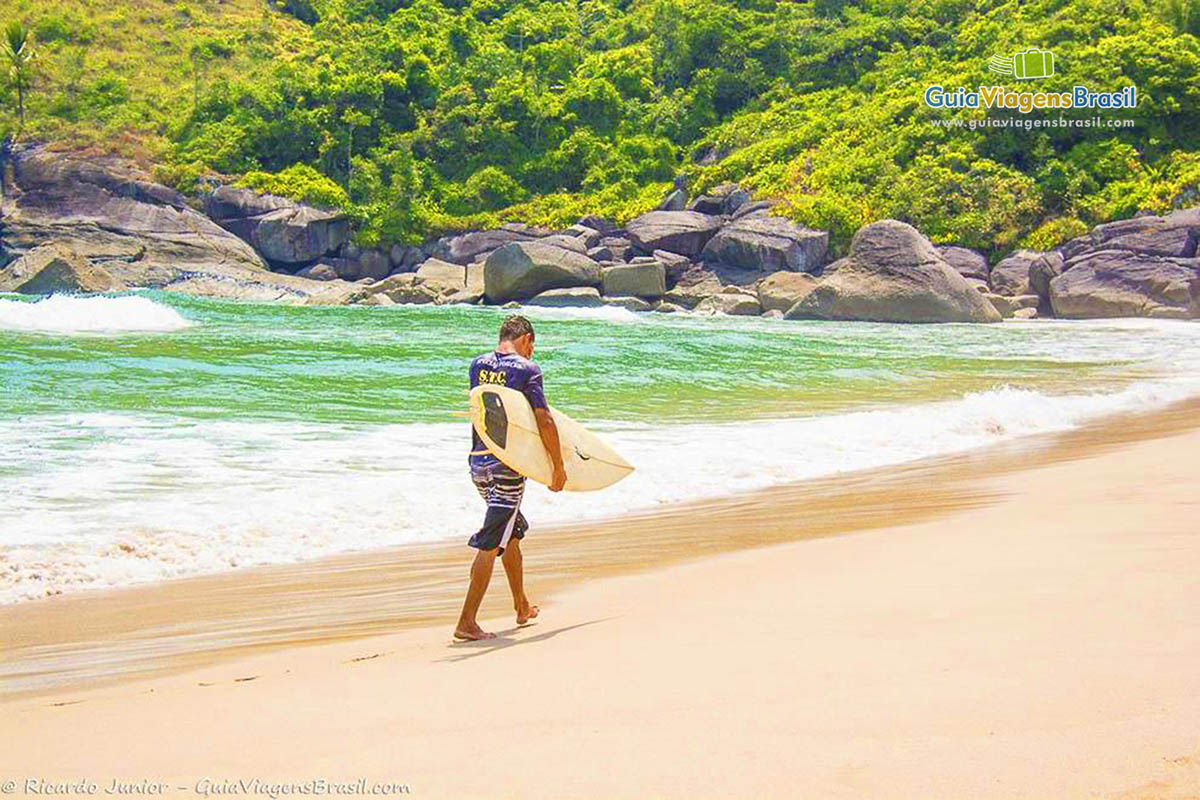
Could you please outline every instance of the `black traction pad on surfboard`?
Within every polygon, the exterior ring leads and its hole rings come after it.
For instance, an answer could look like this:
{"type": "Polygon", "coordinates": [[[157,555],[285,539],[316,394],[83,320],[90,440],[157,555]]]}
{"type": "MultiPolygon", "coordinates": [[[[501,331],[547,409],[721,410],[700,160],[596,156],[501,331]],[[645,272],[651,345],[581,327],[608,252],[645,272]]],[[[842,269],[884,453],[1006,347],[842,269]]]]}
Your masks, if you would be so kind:
{"type": "Polygon", "coordinates": [[[484,428],[489,438],[499,447],[506,447],[508,422],[506,411],[500,397],[496,393],[484,391],[481,396],[484,409],[484,428]]]}

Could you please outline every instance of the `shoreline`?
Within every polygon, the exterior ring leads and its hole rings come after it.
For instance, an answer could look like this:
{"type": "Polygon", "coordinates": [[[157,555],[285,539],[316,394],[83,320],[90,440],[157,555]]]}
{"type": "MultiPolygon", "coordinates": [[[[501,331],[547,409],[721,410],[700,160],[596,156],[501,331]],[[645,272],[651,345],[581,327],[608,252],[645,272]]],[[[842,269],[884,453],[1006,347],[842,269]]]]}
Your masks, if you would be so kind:
{"type": "MultiPolygon", "coordinates": [[[[1027,447],[854,476],[823,500],[797,487],[620,525],[595,581],[557,575],[552,545],[570,534],[543,535],[529,552],[530,584],[544,616],[527,629],[512,628],[502,584],[494,586],[484,620],[502,636],[490,643],[452,644],[447,622],[345,641],[269,648],[112,686],[1,700],[0,730],[18,773],[58,780],[158,779],[184,795],[200,780],[397,780],[425,797],[739,797],[794,796],[906,798],[1188,798],[1200,794],[1200,754],[1194,732],[1200,713],[1200,644],[1192,611],[1200,601],[1200,544],[1193,533],[1200,401],[1055,436],[1027,447]],[[734,524],[753,546],[735,548],[718,531],[734,524]],[[616,560],[632,550],[647,566],[627,573],[616,560]],[[55,747],[66,739],[87,742],[86,748],[55,747]]],[[[598,554],[597,537],[576,536],[567,552],[598,554]]],[[[312,591],[345,570],[308,573],[312,591]]],[[[126,610],[153,615],[159,607],[132,603],[126,610]]]]}
{"type": "MultiPolygon", "coordinates": [[[[365,638],[396,630],[442,624],[457,612],[467,560],[462,542],[457,539],[341,554],[300,562],[254,566],[238,570],[69,594],[0,607],[0,634],[14,645],[0,655],[0,698],[74,691],[198,668],[228,659],[289,646],[365,638]]],[[[1066,432],[1025,437],[972,450],[623,515],[601,521],[540,527],[534,538],[527,580],[549,597],[584,580],[646,571],[718,554],[792,541],[839,535],[944,516],[998,501],[979,485],[986,478],[1073,458],[1129,442],[1160,438],[1199,425],[1200,397],[1152,411],[1109,415],[1066,432]],[[714,526],[738,524],[736,538],[696,533],[695,517],[708,518],[714,526]]],[[[482,612],[496,614],[504,607],[503,592],[491,591],[482,612]]]]}

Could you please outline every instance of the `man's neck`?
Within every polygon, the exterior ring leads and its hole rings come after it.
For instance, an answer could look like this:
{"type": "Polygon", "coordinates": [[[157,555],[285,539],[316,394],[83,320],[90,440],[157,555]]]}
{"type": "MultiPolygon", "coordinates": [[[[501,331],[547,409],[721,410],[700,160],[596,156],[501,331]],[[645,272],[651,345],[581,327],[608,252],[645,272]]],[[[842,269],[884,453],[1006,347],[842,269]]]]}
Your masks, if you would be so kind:
{"type": "Polygon", "coordinates": [[[517,354],[515,347],[511,341],[502,341],[497,345],[495,352],[503,354],[517,354]]]}

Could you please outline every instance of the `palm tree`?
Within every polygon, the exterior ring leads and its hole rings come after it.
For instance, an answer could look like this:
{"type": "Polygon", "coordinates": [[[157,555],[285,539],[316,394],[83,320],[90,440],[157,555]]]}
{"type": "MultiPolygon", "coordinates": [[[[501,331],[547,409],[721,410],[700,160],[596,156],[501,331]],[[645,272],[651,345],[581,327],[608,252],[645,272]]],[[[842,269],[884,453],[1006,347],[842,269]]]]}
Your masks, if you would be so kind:
{"type": "Polygon", "coordinates": [[[10,77],[17,90],[18,102],[19,131],[23,129],[25,119],[24,106],[25,93],[29,83],[30,63],[34,56],[33,44],[28,29],[19,21],[14,21],[7,26],[3,43],[3,55],[9,63],[10,77]]]}

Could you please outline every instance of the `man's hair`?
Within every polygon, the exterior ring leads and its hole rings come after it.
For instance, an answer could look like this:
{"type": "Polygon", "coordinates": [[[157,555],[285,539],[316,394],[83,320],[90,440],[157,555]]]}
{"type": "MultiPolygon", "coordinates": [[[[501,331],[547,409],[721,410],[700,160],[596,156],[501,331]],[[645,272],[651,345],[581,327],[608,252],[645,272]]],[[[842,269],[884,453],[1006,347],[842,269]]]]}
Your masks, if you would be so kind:
{"type": "Polygon", "coordinates": [[[499,341],[513,341],[525,335],[534,335],[533,327],[529,320],[522,316],[518,315],[511,315],[506,318],[500,326],[499,335],[499,341]]]}

